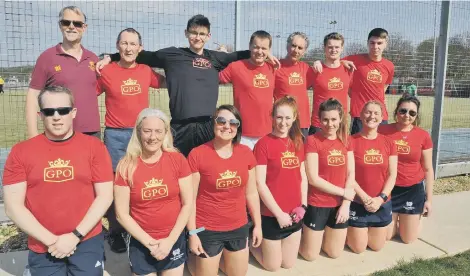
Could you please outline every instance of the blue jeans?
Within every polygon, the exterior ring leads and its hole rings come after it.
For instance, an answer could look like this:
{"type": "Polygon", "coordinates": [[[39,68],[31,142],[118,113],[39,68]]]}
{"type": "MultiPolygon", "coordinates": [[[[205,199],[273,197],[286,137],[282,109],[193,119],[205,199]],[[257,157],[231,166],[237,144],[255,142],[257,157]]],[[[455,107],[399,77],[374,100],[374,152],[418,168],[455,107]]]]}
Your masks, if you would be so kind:
{"type": "MultiPolygon", "coordinates": [[[[362,129],[362,122],[360,118],[356,117],[355,116],[352,120],[351,131],[351,135],[353,135],[360,132],[362,129]]],[[[388,120],[384,120],[380,123],[383,124],[388,124],[388,120]]]]}
{"type": "Polygon", "coordinates": [[[129,142],[132,134],[133,129],[126,128],[121,129],[115,128],[110,128],[106,127],[104,131],[104,143],[109,153],[112,160],[113,172],[115,172],[117,164],[121,158],[125,155],[127,148],[129,142]]]}

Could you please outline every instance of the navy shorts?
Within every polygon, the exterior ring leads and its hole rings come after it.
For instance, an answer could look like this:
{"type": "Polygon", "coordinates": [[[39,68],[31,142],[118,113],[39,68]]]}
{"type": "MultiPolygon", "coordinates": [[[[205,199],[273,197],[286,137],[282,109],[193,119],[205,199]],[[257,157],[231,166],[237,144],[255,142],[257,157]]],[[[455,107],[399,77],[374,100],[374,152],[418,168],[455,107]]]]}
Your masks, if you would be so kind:
{"type": "Polygon", "coordinates": [[[368,212],[363,205],[352,201],[350,208],[350,213],[349,226],[354,227],[360,228],[371,227],[384,227],[389,225],[392,221],[392,202],[388,201],[381,206],[375,213],[368,212]]]}
{"type": "Polygon", "coordinates": [[[313,126],[310,126],[309,131],[308,135],[309,133],[309,135],[313,135],[317,132],[321,131],[321,128],[313,126]]]}
{"type": "MultiPolygon", "coordinates": [[[[247,224],[241,227],[234,230],[228,231],[214,231],[206,230],[198,233],[198,237],[200,238],[204,251],[211,257],[218,255],[224,249],[234,252],[242,250],[246,248],[248,240],[250,227],[249,222],[247,224]]],[[[203,254],[198,257],[208,257],[203,254]]]]}
{"type": "Polygon", "coordinates": [[[391,192],[392,204],[392,209],[393,213],[406,214],[422,214],[426,198],[423,181],[419,183],[408,187],[403,187],[395,186],[391,192]]]}
{"type": "Polygon", "coordinates": [[[133,129],[131,128],[125,128],[121,129],[117,128],[110,128],[106,127],[104,131],[104,143],[110,155],[112,162],[113,172],[115,172],[118,163],[121,158],[125,155],[130,138],[131,138],[133,129]]]}
{"type": "Polygon", "coordinates": [[[129,258],[130,263],[132,272],[137,275],[145,275],[156,272],[159,272],[179,267],[180,265],[184,264],[187,259],[187,241],[185,232],[183,232],[175,243],[170,251],[169,255],[164,259],[159,261],[153,257],[150,253],[149,249],[143,245],[138,241],[132,237],[130,239],[128,248],[129,258]]]}
{"type": "Polygon", "coordinates": [[[319,207],[308,205],[307,210],[303,219],[304,225],[315,231],[323,231],[327,225],[331,229],[344,229],[348,227],[348,222],[336,224],[336,215],[340,207],[319,207]]]}
{"type": "MultiPolygon", "coordinates": [[[[353,135],[360,132],[362,129],[362,122],[360,118],[358,117],[354,117],[353,119],[352,117],[351,131],[351,135],[353,135]]],[[[388,124],[388,120],[384,120],[380,123],[383,124],[388,124]]]]}
{"type": "Polygon", "coordinates": [[[262,216],[262,228],[263,238],[269,240],[280,240],[284,239],[288,237],[292,234],[300,230],[302,225],[302,221],[295,223],[288,227],[282,228],[280,228],[279,224],[276,218],[274,217],[266,216],[262,216]]]}
{"type": "Polygon", "coordinates": [[[77,276],[102,276],[104,269],[104,236],[101,232],[101,234],[79,243],[75,252],[73,255],[67,258],[59,259],[51,256],[50,253],[36,253],[30,250],[28,257],[28,266],[32,276],[47,276],[51,275],[58,276],[66,276],[70,275],[77,276]]]}

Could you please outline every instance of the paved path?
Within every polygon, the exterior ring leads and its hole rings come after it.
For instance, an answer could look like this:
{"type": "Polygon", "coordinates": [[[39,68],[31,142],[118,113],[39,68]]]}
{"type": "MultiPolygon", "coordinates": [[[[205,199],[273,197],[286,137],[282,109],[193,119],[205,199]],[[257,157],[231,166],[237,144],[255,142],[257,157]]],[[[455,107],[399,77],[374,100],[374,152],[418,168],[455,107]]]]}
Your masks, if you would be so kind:
{"type": "MultiPolygon", "coordinates": [[[[393,267],[401,260],[409,261],[416,257],[428,258],[441,257],[456,254],[470,249],[470,220],[468,220],[468,210],[470,210],[470,192],[464,192],[447,195],[435,196],[432,217],[424,219],[423,231],[420,239],[414,243],[409,245],[404,244],[398,240],[391,240],[382,251],[378,252],[367,251],[362,254],[354,254],[346,250],[340,258],[334,260],[323,256],[318,260],[311,263],[298,258],[297,262],[294,268],[273,273],[264,270],[251,258],[247,276],[281,276],[306,276],[367,275],[375,271],[393,267]]],[[[27,251],[0,254],[0,275],[21,275],[27,260],[27,251]]],[[[130,276],[127,254],[113,254],[106,243],[106,251],[107,261],[105,267],[108,276],[130,276]]],[[[185,275],[190,275],[186,270],[185,275]]]]}

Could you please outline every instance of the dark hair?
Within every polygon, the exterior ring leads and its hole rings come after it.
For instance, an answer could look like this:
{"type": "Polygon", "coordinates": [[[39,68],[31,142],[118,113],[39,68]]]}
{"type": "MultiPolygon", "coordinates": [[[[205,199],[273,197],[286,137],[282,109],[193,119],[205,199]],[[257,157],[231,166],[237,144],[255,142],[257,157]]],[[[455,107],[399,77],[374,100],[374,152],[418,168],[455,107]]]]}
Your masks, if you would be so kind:
{"type": "Polygon", "coordinates": [[[388,39],[388,33],[385,29],[381,28],[374,28],[374,29],[370,31],[368,36],[368,40],[372,37],[376,37],[384,39],[388,39]]]}
{"type": "Polygon", "coordinates": [[[346,117],[344,113],[344,108],[343,106],[337,99],[333,98],[329,98],[329,99],[321,103],[319,107],[318,116],[321,122],[322,120],[322,114],[323,112],[332,111],[336,110],[339,114],[340,119],[340,123],[339,127],[337,131],[337,136],[344,145],[347,145],[348,141],[348,126],[346,117]]]}
{"type": "Polygon", "coordinates": [[[237,133],[235,137],[233,138],[232,143],[235,144],[241,143],[240,142],[242,134],[242,121],[241,116],[238,110],[235,106],[227,104],[223,105],[220,105],[216,110],[214,113],[213,117],[214,119],[218,117],[219,112],[223,110],[226,110],[230,112],[234,115],[237,120],[239,120],[240,124],[237,129],[237,133]]]}
{"type": "Polygon", "coordinates": [[[256,38],[265,39],[269,39],[269,46],[271,49],[272,43],[272,36],[267,32],[263,30],[258,30],[253,33],[250,38],[249,43],[250,47],[252,44],[254,39],[256,38]]]}
{"type": "Polygon", "coordinates": [[[189,19],[187,23],[187,30],[188,32],[190,28],[195,27],[205,27],[207,28],[209,33],[210,33],[210,23],[208,18],[201,14],[197,14],[189,19]]]}
{"type": "Polygon", "coordinates": [[[336,32],[334,32],[329,34],[324,37],[324,41],[323,42],[324,46],[326,46],[329,40],[339,40],[341,41],[341,45],[344,46],[344,37],[340,34],[336,32]]]}
{"type": "Polygon", "coordinates": [[[420,102],[418,98],[414,96],[408,94],[404,94],[398,101],[396,107],[394,111],[394,117],[396,122],[398,120],[396,120],[399,108],[403,103],[413,103],[416,105],[417,109],[417,113],[414,123],[413,121],[413,125],[419,126],[420,124],[420,102]]]}
{"type": "Polygon", "coordinates": [[[60,93],[67,94],[69,97],[71,107],[74,107],[74,97],[71,91],[68,89],[64,87],[60,86],[48,86],[41,90],[38,96],[38,104],[40,109],[44,108],[43,107],[43,98],[45,93],[56,94],[62,94],[60,93]]]}
{"type": "Polygon", "coordinates": [[[289,138],[293,141],[296,151],[300,149],[303,142],[303,135],[301,131],[300,124],[299,114],[297,104],[295,98],[291,96],[284,96],[284,97],[277,99],[274,103],[272,111],[273,125],[274,128],[276,113],[278,107],[286,105],[291,108],[296,119],[294,121],[290,129],[288,134],[289,138]]]}
{"type": "Polygon", "coordinates": [[[133,28],[127,28],[123,30],[118,34],[118,35],[117,39],[116,44],[119,44],[121,38],[121,34],[124,32],[132,33],[137,34],[139,42],[139,45],[142,45],[142,39],[140,33],[133,28]]]}

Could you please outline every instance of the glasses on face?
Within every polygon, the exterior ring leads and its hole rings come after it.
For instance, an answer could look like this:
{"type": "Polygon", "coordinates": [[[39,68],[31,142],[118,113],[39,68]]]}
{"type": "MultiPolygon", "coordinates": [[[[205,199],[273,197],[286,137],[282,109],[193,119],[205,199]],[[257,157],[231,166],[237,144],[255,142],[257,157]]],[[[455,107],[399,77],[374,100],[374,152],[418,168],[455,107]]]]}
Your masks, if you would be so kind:
{"type": "Polygon", "coordinates": [[[59,21],[60,25],[64,27],[69,27],[71,23],[74,27],[78,28],[82,28],[85,23],[80,21],[77,21],[67,20],[64,19],[59,21]]]}
{"type": "Polygon", "coordinates": [[[398,110],[398,113],[401,115],[406,115],[408,113],[411,117],[415,117],[417,114],[417,112],[413,110],[409,110],[405,108],[402,108],[398,110]]]}
{"type": "Polygon", "coordinates": [[[192,38],[196,38],[199,34],[199,37],[203,39],[206,38],[208,34],[203,32],[199,33],[197,31],[193,31],[192,30],[188,31],[189,35],[192,38]]]}
{"type": "Polygon", "coordinates": [[[56,108],[44,108],[39,111],[45,116],[48,117],[54,116],[54,115],[57,110],[57,113],[61,116],[63,116],[68,114],[74,109],[71,107],[60,107],[56,108]]]}
{"type": "Polygon", "coordinates": [[[217,117],[215,120],[216,124],[219,126],[225,126],[228,121],[231,127],[239,128],[240,122],[238,119],[231,119],[227,121],[227,119],[223,117],[217,117]]]}

